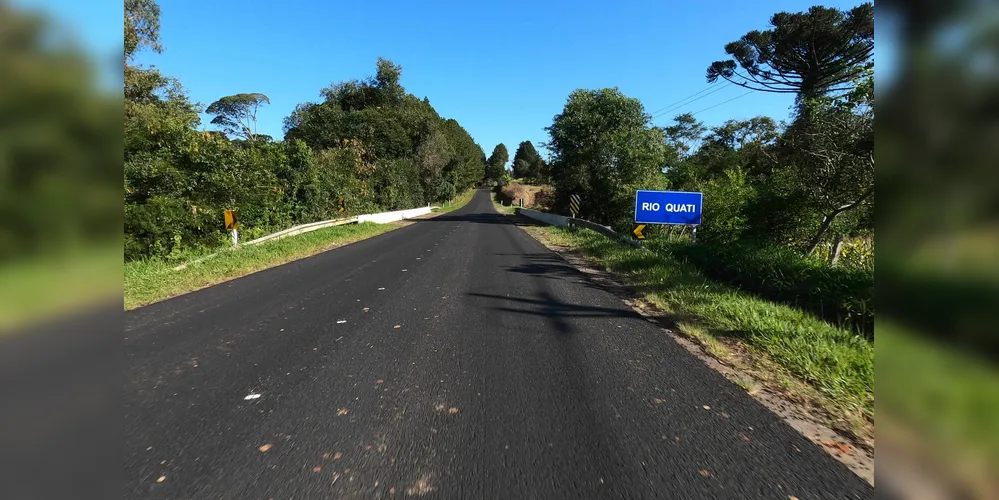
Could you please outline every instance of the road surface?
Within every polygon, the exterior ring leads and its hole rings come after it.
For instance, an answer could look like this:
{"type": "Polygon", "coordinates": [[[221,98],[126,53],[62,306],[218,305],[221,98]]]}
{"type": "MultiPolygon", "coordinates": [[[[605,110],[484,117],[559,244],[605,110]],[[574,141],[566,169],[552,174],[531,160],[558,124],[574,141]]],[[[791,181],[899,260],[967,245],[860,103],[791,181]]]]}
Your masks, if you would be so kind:
{"type": "Polygon", "coordinates": [[[126,355],[124,448],[125,498],[538,498],[872,498],[873,489],[734,385],[704,365],[611,294],[595,285],[492,208],[487,191],[479,191],[465,208],[335,250],[126,313],[124,330],[126,355]]]}

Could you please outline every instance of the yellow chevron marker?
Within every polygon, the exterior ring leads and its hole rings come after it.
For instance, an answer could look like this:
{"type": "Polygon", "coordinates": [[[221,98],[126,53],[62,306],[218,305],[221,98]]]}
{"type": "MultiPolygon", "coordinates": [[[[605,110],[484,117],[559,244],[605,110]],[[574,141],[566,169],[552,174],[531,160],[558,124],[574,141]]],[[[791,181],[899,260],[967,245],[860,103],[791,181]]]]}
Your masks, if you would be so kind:
{"type": "Polygon", "coordinates": [[[236,212],[232,210],[224,210],[224,214],[225,230],[238,229],[238,222],[236,212]]]}
{"type": "Polygon", "coordinates": [[[646,227],[646,224],[638,224],[634,230],[633,229],[633,233],[639,240],[643,240],[646,238],[643,232],[646,227]]]}

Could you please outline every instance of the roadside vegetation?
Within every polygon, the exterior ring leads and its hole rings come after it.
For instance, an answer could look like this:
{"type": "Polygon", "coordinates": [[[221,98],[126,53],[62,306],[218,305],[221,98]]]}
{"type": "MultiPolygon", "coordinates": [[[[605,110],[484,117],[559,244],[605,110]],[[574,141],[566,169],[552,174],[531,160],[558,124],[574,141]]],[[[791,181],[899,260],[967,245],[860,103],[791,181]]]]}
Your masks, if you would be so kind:
{"type": "Polygon", "coordinates": [[[155,0],[125,1],[124,107],[124,261],[175,257],[195,250],[205,254],[229,239],[223,226],[223,210],[237,210],[243,239],[250,239],[298,224],[360,214],[418,207],[447,201],[484,180],[485,153],[457,121],[439,116],[428,100],[407,92],[401,83],[403,68],[389,60],[379,59],[372,77],[342,81],[320,90],[321,101],[301,103],[285,120],[283,139],[257,133],[256,112],[271,101],[262,91],[221,96],[205,108],[190,101],[179,81],[137,61],[163,50],[159,40],[160,10],[155,0]],[[198,113],[203,110],[212,117],[209,125],[215,130],[203,130],[198,113]]]}
{"type": "Polygon", "coordinates": [[[476,189],[470,188],[452,200],[441,202],[441,206],[433,209],[432,212],[437,213],[445,213],[459,209],[466,205],[474,196],[476,192],[476,189]]]}
{"type": "MultiPolygon", "coordinates": [[[[400,224],[377,224],[368,222],[327,228],[238,248],[224,245],[211,250],[196,249],[164,257],[153,257],[126,262],[124,270],[124,309],[128,310],[236,278],[271,267],[299,259],[396,229],[400,224]]],[[[432,211],[436,214],[446,213],[461,208],[471,200],[477,190],[469,189],[450,202],[432,211]]]]}
{"type": "Polygon", "coordinates": [[[696,267],[689,264],[679,247],[662,246],[656,252],[647,248],[637,249],[584,229],[549,227],[529,227],[529,231],[548,243],[579,252],[598,266],[621,276],[640,293],[641,297],[669,315],[678,330],[703,342],[714,355],[738,364],[747,360],[733,357],[729,349],[735,342],[745,344],[757,355],[756,374],[790,392],[793,397],[803,398],[824,408],[840,423],[840,428],[862,436],[872,437],[874,408],[874,344],[847,328],[838,327],[796,307],[762,297],[708,278],[696,267]],[[803,392],[787,379],[788,375],[805,382],[816,391],[803,392]],[[775,366],[777,370],[765,374],[760,368],[775,366]]]}
{"type": "Polygon", "coordinates": [[[723,47],[728,59],[705,61],[707,82],[719,87],[738,85],[752,92],[792,93],[797,97],[788,122],[764,116],[728,120],[710,128],[689,113],[679,114],[660,126],[641,102],[614,88],[574,90],[548,128],[548,161],[535,161],[527,142],[512,174],[523,184],[488,166],[487,171],[497,182],[499,200],[525,200],[525,206],[567,215],[570,195],[581,197],[580,217],[631,234],[636,189],[703,191],[705,207],[695,246],[688,228],[648,227],[645,249],[634,249],[591,232],[549,228],[535,231],[553,242],[578,250],[599,264],[626,277],[652,303],[676,317],[680,330],[702,340],[717,352],[740,345],[748,347],[759,366],[772,367],[787,380],[803,381],[810,396],[851,430],[873,439],[874,385],[874,167],[873,4],[863,3],[849,10],[813,7],[804,12],[775,14],[768,30],[750,32],[723,47]],[[784,54],[804,54],[822,64],[806,65],[784,54]]]}

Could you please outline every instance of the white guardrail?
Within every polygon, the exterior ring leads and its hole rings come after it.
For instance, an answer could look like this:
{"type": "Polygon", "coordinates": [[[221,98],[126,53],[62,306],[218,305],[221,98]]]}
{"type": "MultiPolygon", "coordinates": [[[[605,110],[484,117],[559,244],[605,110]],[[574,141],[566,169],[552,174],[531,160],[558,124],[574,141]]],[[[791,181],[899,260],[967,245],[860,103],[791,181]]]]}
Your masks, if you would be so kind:
{"type": "Polygon", "coordinates": [[[268,235],[243,243],[245,245],[252,245],[267,241],[274,239],[279,239],[283,237],[296,235],[328,227],[350,224],[358,222],[358,217],[350,217],[350,218],[322,221],[294,226],[291,228],[268,235]]]}
{"type": "Polygon", "coordinates": [[[547,224],[557,226],[570,226],[583,227],[620,241],[637,248],[641,247],[640,243],[629,238],[614,231],[609,227],[585,220],[522,208],[515,208],[516,212],[520,214],[547,224]]]}
{"type": "Polygon", "coordinates": [[[357,216],[357,222],[367,222],[384,223],[412,218],[430,213],[432,208],[428,205],[427,207],[373,214],[366,214],[357,216]]]}
{"type": "MultiPolygon", "coordinates": [[[[389,212],[370,214],[365,214],[342,219],[335,219],[298,225],[278,232],[263,236],[241,244],[241,245],[253,245],[281,238],[305,233],[329,227],[365,222],[374,222],[380,224],[412,218],[430,213],[434,207],[429,205],[425,207],[389,212]]],[[[172,269],[178,271],[184,269],[190,265],[195,264],[216,256],[217,252],[177,266],[172,269]]]]}

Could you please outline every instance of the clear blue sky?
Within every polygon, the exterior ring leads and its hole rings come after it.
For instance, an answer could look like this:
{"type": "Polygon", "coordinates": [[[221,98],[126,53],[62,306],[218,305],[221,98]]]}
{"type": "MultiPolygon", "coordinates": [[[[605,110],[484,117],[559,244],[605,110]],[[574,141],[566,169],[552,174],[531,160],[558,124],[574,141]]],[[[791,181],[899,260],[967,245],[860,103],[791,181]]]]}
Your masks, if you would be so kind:
{"type": "MultiPolygon", "coordinates": [[[[386,57],[403,66],[402,83],[410,93],[428,98],[442,116],[457,119],[489,153],[497,143],[504,142],[512,153],[520,141],[544,142],[548,137],[543,129],[560,112],[569,93],[576,88],[618,87],[627,95],[639,98],[650,113],[707,88],[704,73],[711,62],[725,57],[723,46],[752,29],[765,29],[770,16],[777,11],[801,11],[818,2],[725,0],[708,2],[680,1],[619,2],[605,1],[535,2],[518,0],[497,2],[342,2],[191,0],[161,0],[163,54],[143,53],[139,62],[156,66],[165,74],[179,78],[193,100],[205,105],[222,96],[242,92],[262,92],[273,102],[259,114],[261,132],[282,138],[282,119],[300,102],[318,100],[319,90],[333,82],[372,75],[377,57],[386,57]]],[[[19,4],[43,6],[77,33],[93,52],[121,54],[121,5],[63,0],[20,0],[19,4]]],[[[708,125],[760,115],[786,119],[792,97],[755,92],[696,115],[708,125]]],[[[655,119],[661,125],[678,113],[699,111],[747,92],[732,85],[655,119]]],[[[861,2],[861,0],[820,2],[828,7],[849,8],[861,2]]]]}

